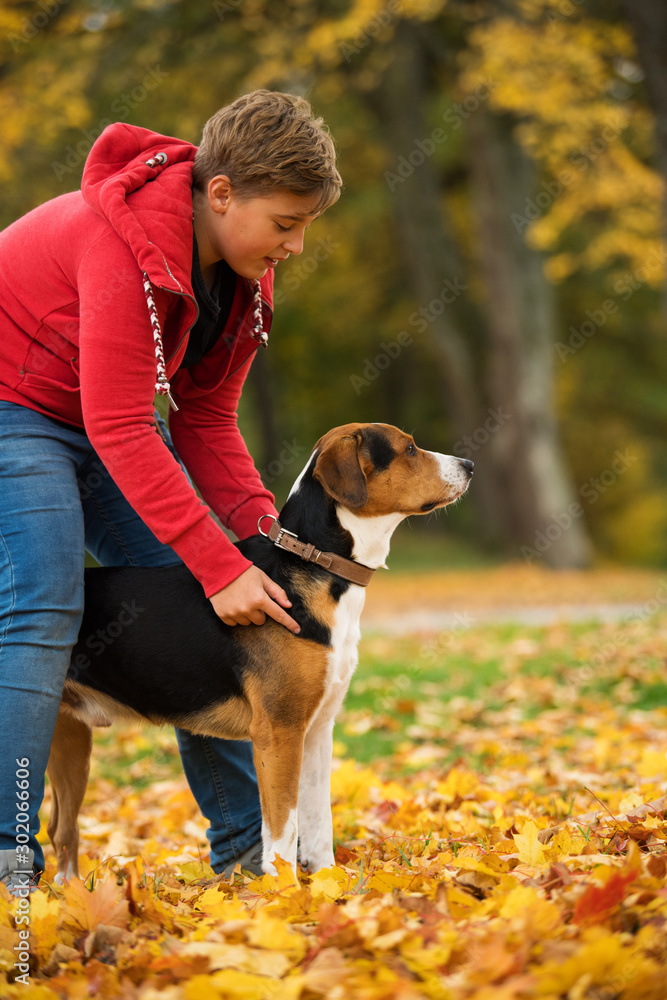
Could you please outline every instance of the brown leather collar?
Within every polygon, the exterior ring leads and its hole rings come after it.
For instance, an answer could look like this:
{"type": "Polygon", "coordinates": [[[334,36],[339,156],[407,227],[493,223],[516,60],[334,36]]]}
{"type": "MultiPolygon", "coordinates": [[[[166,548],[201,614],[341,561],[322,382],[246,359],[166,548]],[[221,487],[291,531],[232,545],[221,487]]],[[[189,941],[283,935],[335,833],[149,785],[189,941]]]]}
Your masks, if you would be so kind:
{"type": "Polygon", "coordinates": [[[278,520],[272,515],[262,515],[258,521],[258,532],[266,537],[278,547],[294,554],[306,561],[314,563],[333,574],[353,583],[363,586],[367,586],[373,577],[375,570],[333,553],[318,550],[314,545],[299,540],[297,535],[284,529],[278,520]],[[269,516],[272,520],[272,524],[268,532],[264,532],[261,528],[261,522],[269,516]]]}

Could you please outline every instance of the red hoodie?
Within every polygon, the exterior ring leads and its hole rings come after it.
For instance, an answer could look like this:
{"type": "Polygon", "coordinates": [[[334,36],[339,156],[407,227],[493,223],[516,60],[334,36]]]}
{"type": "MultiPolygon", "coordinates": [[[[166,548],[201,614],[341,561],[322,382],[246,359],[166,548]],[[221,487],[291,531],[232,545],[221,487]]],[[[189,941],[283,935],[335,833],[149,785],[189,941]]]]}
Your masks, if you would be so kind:
{"type": "MultiPolygon", "coordinates": [[[[35,209],[0,233],[0,397],[85,429],[92,444],[126,498],[159,540],[172,546],[203,585],[207,597],[220,590],[251,565],[230,542],[196,494],[156,430],[154,416],[156,357],[142,274],[150,277],[162,331],[168,378],[179,410],[170,415],[170,428],[177,451],[213,512],[242,539],[256,532],[259,515],[276,513],[272,494],[263,487],[238,429],[235,409],[258,342],[252,337],[252,290],[249,282],[239,277],[225,333],[196,366],[178,371],[197,312],[191,281],[193,238],[191,187],[194,145],[122,123],[109,126],[94,144],[84,169],[81,191],[62,195],[35,209]],[[167,162],[150,167],[144,162],[162,152],[167,162]]],[[[273,274],[270,270],[261,281],[265,329],[270,328],[273,274]]]]}

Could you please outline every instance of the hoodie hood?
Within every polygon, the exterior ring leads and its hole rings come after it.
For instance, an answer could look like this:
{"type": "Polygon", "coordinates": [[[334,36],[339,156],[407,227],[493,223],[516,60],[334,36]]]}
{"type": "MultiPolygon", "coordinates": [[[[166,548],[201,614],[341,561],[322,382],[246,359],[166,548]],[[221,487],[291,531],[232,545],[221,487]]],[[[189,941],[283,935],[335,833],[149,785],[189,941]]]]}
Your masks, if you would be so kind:
{"type": "MultiPolygon", "coordinates": [[[[94,144],[86,161],[81,188],[83,199],[96,213],[109,222],[133,253],[141,273],[154,340],[157,375],[155,389],[158,394],[167,396],[176,410],[167,376],[161,326],[153,294],[154,287],[186,296],[197,309],[191,285],[191,267],[193,247],[192,164],[197,148],[188,142],[123,123],[109,125],[94,144]]],[[[267,346],[260,279],[250,281],[254,321],[252,336],[258,343],[267,346]]],[[[272,288],[272,274],[262,279],[268,291],[272,288]]]]}
{"type": "Polygon", "coordinates": [[[124,123],[116,123],[107,127],[93,145],[84,168],[81,189],[84,200],[94,211],[107,220],[130,248],[141,271],[146,273],[153,284],[177,292],[184,292],[190,285],[189,273],[175,273],[174,263],[184,258],[183,247],[192,249],[192,205],[191,201],[192,165],[197,148],[188,142],[124,123]]]}
{"type": "Polygon", "coordinates": [[[122,123],[109,125],[94,144],[87,159],[82,178],[82,195],[87,204],[107,220],[132,251],[141,272],[154,340],[157,375],[155,387],[157,394],[168,396],[172,406],[176,409],[167,377],[161,327],[153,295],[152,286],[187,295],[194,301],[190,285],[190,275],[179,262],[185,258],[191,261],[193,240],[191,187],[193,159],[197,148],[188,142],[122,123]]]}

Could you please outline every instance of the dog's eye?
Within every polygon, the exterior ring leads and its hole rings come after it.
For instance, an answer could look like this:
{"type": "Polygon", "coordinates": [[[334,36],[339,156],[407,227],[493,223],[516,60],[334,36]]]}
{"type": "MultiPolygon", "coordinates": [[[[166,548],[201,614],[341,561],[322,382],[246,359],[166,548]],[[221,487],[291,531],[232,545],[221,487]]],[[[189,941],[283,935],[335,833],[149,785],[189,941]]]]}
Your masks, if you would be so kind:
{"type": "Polygon", "coordinates": [[[416,454],[417,449],[414,443],[409,443],[411,444],[408,444],[405,450],[405,454],[411,455],[416,454]]]}

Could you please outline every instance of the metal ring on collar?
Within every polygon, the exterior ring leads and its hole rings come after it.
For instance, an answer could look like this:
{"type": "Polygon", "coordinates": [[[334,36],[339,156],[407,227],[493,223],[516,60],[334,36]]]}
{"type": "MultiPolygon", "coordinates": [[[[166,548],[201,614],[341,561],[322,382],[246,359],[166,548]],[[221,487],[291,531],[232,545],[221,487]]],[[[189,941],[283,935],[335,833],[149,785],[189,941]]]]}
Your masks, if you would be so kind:
{"type": "Polygon", "coordinates": [[[258,520],[257,525],[257,529],[259,533],[265,537],[268,537],[269,532],[263,531],[261,527],[261,522],[266,518],[270,518],[275,524],[279,520],[273,515],[263,514],[258,520]]]}

